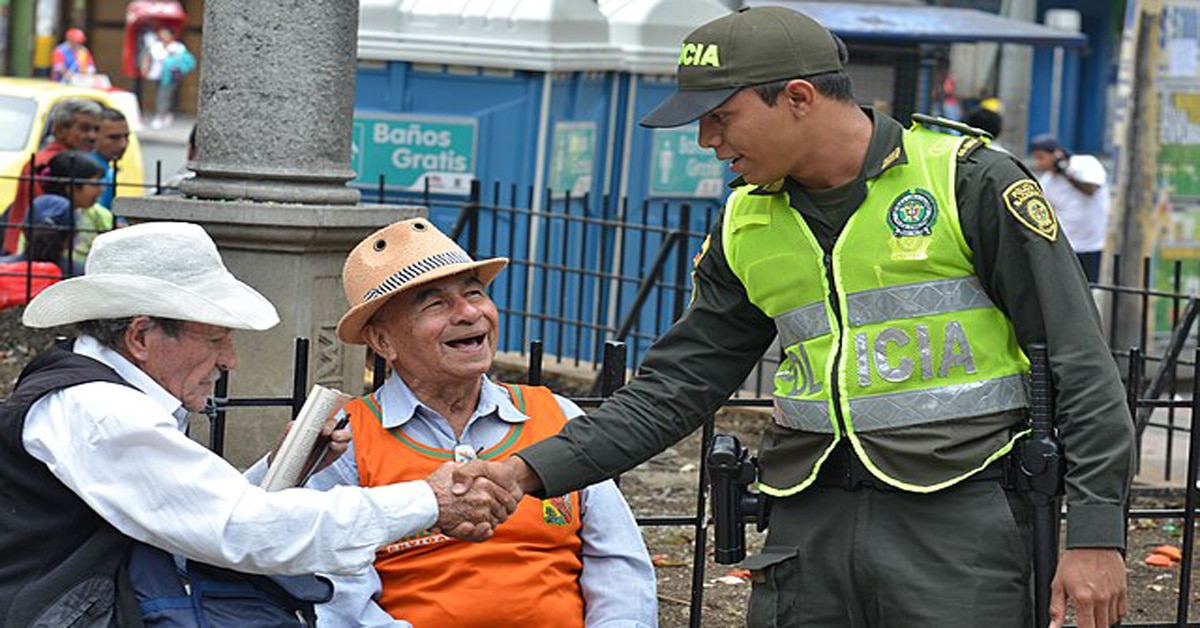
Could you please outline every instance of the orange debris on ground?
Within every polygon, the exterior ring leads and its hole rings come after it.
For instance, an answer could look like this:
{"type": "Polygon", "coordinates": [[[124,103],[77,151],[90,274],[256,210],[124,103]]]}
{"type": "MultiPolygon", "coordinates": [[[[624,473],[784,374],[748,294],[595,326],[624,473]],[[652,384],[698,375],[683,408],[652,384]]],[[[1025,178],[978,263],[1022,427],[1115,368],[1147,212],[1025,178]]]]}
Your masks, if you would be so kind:
{"type": "Polygon", "coordinates": [[[1182,552],[1178,547],[1170,545],[1161,545],[1151,550],[1151,553],[1168,557],[1171,561],[1182,561],[1182,552]]]}

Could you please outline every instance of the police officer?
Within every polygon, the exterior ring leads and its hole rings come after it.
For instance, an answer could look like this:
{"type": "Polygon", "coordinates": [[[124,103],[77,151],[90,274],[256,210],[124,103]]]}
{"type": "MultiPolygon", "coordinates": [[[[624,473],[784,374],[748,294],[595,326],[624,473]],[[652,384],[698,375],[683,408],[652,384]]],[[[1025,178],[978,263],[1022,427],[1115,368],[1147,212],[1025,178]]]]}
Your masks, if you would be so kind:
{"type": "Polygon", "coordinates": [[[760,450],[760,489],[776,498],[764,551],[745,562],[755,572],[748,619],[751,626],[886,627],[1030,627],[1030,507],[1004,478],[1012,450],[1025,434],[1027,360],[1020,348],[1036,341],[1048,344],[1066,465],[1067,538],[1054,583],[1053,617],[1060,624],[1070,604],[1083,628],[1110,626],[1125,612],[1124,511],[1134,438],[1116,366],[1109,354],[1082,273],[1039,186],[1021,163],[970,135],[956,136],[898,122],[853,102],[844,44],[813,19],[782,7],[743,9],[697,28],[682,44],[675,94],[641,121],[648,127],[673,127],[699,120],[699,141],[739,174],[723,214],[695,265],[695,299],[684,317],[649,350],[638,376],[590,416],[572,421],[559,436],[525,449],[508,467],[463,469],[460,476],[509,474],[524,490],[560,494],[630,469],[694,430],[737,388],[777,336],[786,356],[775,378],[775,407],[760,450]]]}

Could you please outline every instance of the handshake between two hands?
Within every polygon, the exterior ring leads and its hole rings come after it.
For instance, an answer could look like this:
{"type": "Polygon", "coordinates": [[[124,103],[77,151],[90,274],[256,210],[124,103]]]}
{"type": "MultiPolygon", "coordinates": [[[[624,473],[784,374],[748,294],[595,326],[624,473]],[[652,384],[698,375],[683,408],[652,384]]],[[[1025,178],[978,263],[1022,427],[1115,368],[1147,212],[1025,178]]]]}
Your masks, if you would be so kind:
{"type": "Polygon", "coordinates": [[[525,492],[521,484],[522,478],[532,474],[521,458],[513,457],[501,462],[474,460],[464,463],[446,462],[425,479],[433,490],[438,504],[438,518],[434,529],[450,537],[470,541],[484,541],[492,536],[497,526],[507,520],[515,511],[525,492]]]}
{"type": "MultiPolygon", "coordinates": [[[[507,520],[514,512],[527,491],[541,487],[537,477],[521,459],[515,456],[501,462],[474,460],[465,463],[447,462],[425,478],[436,496],[438,507],[438,516],[434,530],[453,538],[471,541],[484,541],[492,536],[497,526],[507,520]]],[[[344,422],[337,425],[331,412],[321,428],[321,435],[327,444],[323,451],[314,454],[320,458],[313,467],[314,472],[325,468],[345,452],[352,437],[344,422]]],[[[288,430],[280,438],[281,444],[288,430]]]]}

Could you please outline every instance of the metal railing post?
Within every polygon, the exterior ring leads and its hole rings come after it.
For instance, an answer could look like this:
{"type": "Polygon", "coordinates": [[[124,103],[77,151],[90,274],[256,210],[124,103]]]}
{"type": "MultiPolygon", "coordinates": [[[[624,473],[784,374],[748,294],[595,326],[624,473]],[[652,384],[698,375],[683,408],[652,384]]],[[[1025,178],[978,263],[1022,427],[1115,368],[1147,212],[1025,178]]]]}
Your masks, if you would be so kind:
{"type": "Polygon", "coordinates": [[[687,305],[686,295],[690,261],[687,254],[689,250],[689,241],[688,237],[690,222],[690,204],[682,203],[680,210],[679,243],[676,260],[675,279],[675,300],[672,320],[677,321],[682,317],[687,305]]]}
{"type": "Polygon", "coordinates": [[[543,379],[542,371],[543,363],[543,343],[539,340],[529,342],[528,370],[527,383],[532,386],[541,386],[543,379]]]}
{"type": "Polygon", "coordinates": [[[209,405],[206,409],[210,424],[209,449],[219,456],[223,456],[224,441],[226,422],[226,408],[228,403],[229,371],[222,371],[214,387],[214,392],[209,405]]]}
{"type": "MultiPolygon", "coordinates": [[[[1191,408],[1192,425],[1189,436],[1189,455],[1186,475],[1182,556],[1180,567],[1180,591],[1178,599],[1176,626],[1182,628],[1188,625],[1188,614],[1192,596],[1191,590],[1192,567],[1194,562],[1197,489],[1196,483],[1200,472],[1200,431],[1195,422],[1200,415],[1200,377],[1193,377],[1191,408]]],[[[1197,364],[1200,364],[1200,347],[1196,352],[1197,364]]]]}
{"type": "Polygon", "coordinates": [[[702,426],[701,453],[698,472],[699,476],[697,500],[693,528],[694,541],[693,550],[693,565],[689,614],[689,628],[700,628],[702,617],[704,586],[706,571],[707,541],[707,497],[709,493],[707,463],[709,450],[713,441],[715,417],[710,417],[702,426]]]}
{"type": "Polygon", "coordinates": [[[625,343],[616,341],[609,341],[605,343],[603,365],[600,382],[600,396],[606,398],[612,395],[626,383],[626,362],[627,356],[625,343]]]}
{"type": "Polygon", "coordinates": [[[293,420],[297,417],[307,397],[308,389],[308,369],[309,339],[302,337],[296,337],[294,344],[293,376],[292,399],[291,403],[293,420]]]}
{"type": "Polygon", "coordinates": [[[650,271],[640,282],[639,289],[626,315],[614,335],[615,340],[624,340],[637,323],[641,309],[647,299],[656,280],[660,278],[672,248],[677,244],[681,236],[678,232],[667,234],[660,246],[650,271]]]}

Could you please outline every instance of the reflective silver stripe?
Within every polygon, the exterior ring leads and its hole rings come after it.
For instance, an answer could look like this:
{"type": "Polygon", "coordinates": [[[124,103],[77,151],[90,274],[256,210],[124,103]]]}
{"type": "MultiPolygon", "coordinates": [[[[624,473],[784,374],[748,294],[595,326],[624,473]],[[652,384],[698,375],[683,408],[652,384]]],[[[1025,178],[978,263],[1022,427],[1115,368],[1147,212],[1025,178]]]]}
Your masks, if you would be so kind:
{"type": "Polygon", "coordinates": [[[776,424],[786,428],[808,432],[823,433],[835,433],[829,417],[828,400],[806,400],[781,397],[776,397],[773,418],[776,424]]]}
{"type": "MultiPolygon", "coordinates": [[[[893,393],[850,400],[851,421],[856,432],[867,432],[892,428],[907,427],[955,419],[992,414],[1027,407],[1026,392],[1023,376],[1018,374],[979,382],[946,386],[926,390],[893,393]]],[[[786,428],[816,433],[833,433],[833,426],[829,417],[827,400],[806,400],[776,397],[773,418],[778,425],[786,428]]]]}
{"type": "Polygon", "coordinates": [[[850,399],[851,421],[856,432],[863,432],[920,425],[961,418],[991,414],[1027,407],[1026,391],[1023,376],[1018,374],[991,380],[946,386],[918,391],[909,391],[850,399]]]}
{"type": "Polygon", "coordinates": [[[801,342],[829,333],[830,329],[824,302],[817,302],[782,313],[775,320],[782,346],[789,347],[801,342]]]}
{"type": "Polygon", "coordinates": [[[888,287],[847,294],[848,319],[852,327],[894,320],[991,307],[994,305],[975,276],[935,281],[888,287]]]}

